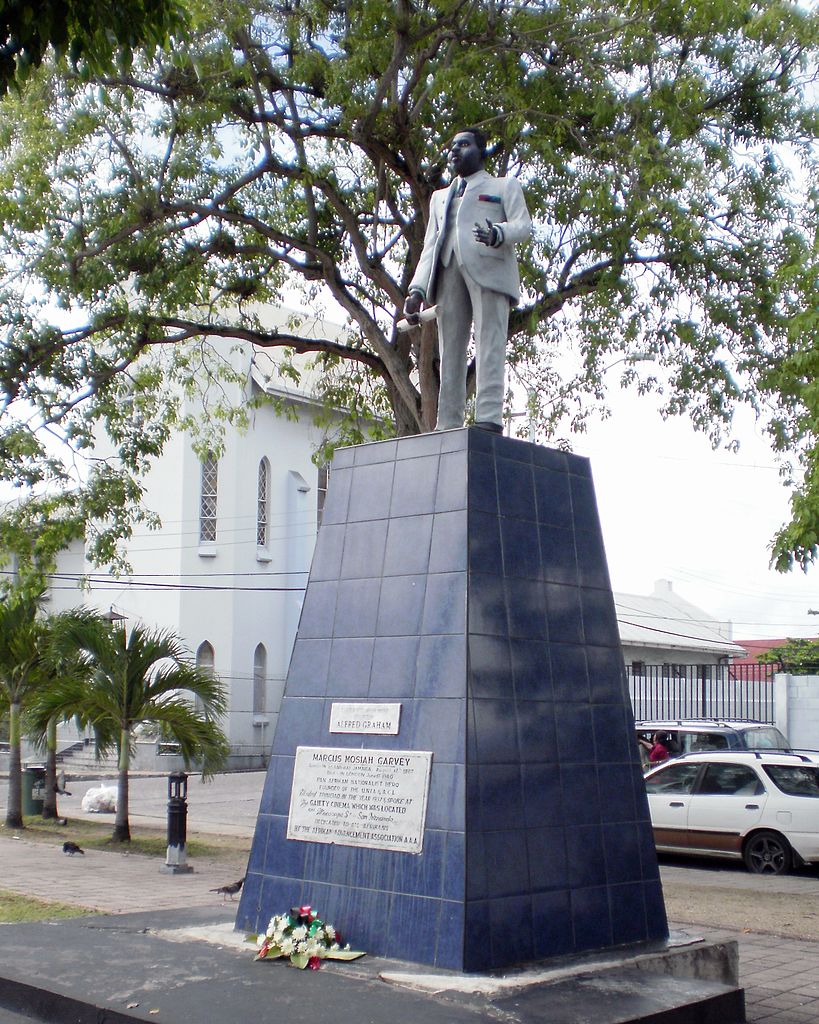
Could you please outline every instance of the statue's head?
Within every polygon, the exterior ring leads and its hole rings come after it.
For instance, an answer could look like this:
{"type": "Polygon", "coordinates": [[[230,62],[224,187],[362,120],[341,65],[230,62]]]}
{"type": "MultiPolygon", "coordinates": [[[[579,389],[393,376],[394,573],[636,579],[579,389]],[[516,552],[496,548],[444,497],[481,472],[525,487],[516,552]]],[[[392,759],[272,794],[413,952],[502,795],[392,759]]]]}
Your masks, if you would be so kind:
{"type": "Polygon", "coordinates": [[[479,128],[469,127],[463,129],[454,136],[449,146],[448,165],[453,174],[465,177],[474,173],[483,167],[486,157],[487,140],[485,135],[479,128]]]}

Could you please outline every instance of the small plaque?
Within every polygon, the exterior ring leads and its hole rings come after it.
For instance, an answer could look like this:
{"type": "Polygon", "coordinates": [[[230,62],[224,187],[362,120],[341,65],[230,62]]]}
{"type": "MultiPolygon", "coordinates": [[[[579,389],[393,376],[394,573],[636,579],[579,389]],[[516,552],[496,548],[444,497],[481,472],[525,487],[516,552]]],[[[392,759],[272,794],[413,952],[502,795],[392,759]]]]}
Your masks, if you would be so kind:
{"type": "Polygon", "coordinates": [[[432,757],[432,752],[335,748],[297,747],[286,838],[310,842],[331,843],[421,854],[423,847],[424,827],[432,757]]]}
{"type": "Polygon", "coordinates": [[[398,735],[401,707],[401,703],[333,703],[331,707],[330,733],[390,735],[398,735]]]}

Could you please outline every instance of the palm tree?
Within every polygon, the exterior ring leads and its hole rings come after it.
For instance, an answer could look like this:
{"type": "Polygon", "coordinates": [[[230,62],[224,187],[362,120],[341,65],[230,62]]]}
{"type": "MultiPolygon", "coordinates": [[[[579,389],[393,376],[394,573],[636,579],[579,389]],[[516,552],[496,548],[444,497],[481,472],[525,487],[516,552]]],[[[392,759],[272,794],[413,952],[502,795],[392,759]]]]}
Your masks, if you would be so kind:
{"type": "Polygon", "coordinates": [[[42,687],[38,687],[33,693],[26,709],[26,733],[45,753],[45,786],[42,815],[44,819],[58,819],[57,796],[59,791],[57,769],[57,719],[54,715],[44,718],[40,706],[57,679],[65,682],[67,676],[76,677],[77,685],[87,682],[90,670],[88,664],[76,655],[76,651],[69,659],[55,651],[55,638],[62,633],[65,623],[83,615],[82,610],[71,610],[44,619],[47,629],[46,641],[48,649],[47,654],[51,669],[51,677],[42,687]]]}
{"type": "Polygon", "coordinates": [[[77,656],[88,668],[87,680],[71,674],[54,682],[38,701],[38,714],[46,719],[77,717],[83,725],[94,728],[99,752],[118,751],[118,795],[113,840],[129,842],[129,771],[135,728],[142,724],[157,724],[179,744],[186,766],[197,761],[205,778],[223,766],[229,751],[228,740],[213,719],[226,711],[227,703],[224,688],[217,678],[193,665],[180,639],[171,633],[134,624],[128,631],[122,624],[113,624],[94,611],[84,611],[61,623],[56,635],[55,651],[63,657],[77,656]],[[199,698],[201,709],[194,707],[189,697],[199,698]]]}
{"type": "Polygon", "coordinates": [[[37,616],[42,593],[9,592],[0,603],[0,691],[2,695],[0,702],[8,711],[10,756],[6,827],[19,829],[24,826],[22,815],[21,727],[22,715],[26,704],[35,692],[51,680],[52,672],[48,649],[48,623],[37,616]]]}
{"type": "Polygon", "coordinates": [[[8,827],[23,828],[22,809],[21,737],[24,732],[38,745],[45,748],[45,790],[43,802],[43,818],[57,818],[57,719],[44,720],[39,713],[39,702],[56,680],[72,673],[80,683],[85,677],[88,668],[75,656],[69,659],[59,656],[54,648],[54,638],[58,625],[71,621],[80,613],[75,610],[53,615],[41,614],[41,607],[44,591],[22,587],[7,591],[0,606],[0,710],[8,714],[10,738],[10,776],[6,823],[8,827]]]}

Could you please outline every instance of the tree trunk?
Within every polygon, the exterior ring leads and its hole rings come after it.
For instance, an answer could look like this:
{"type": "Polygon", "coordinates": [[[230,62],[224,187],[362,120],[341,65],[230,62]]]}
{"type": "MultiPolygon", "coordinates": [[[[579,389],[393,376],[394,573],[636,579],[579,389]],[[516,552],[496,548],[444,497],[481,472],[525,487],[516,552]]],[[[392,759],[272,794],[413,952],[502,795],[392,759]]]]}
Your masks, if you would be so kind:
{"type": "Polygon", "coordinates": [[[58,819],[57,796],[57,737],[56,733],[57,727],[56,719],[52,718],[48,721],[46,736],[45,783],[45,787],[42,817],[46,819],[58,819]]]}
{"type": "Polygon", "coordinates": [[[117,792],[117,805],[114,831],[112,837],[114,841],[125,842],[130,842],[131,838],[129,822],[129,749],[130,735],[127,729],[122,729],[120,738],[119,765],[117,792]]]}
{"type": "Polygon", "coordinates": [[[437,327],[433,322],[428,322],[419,329],[421,335],[418,356],[418,368],[424,429],[429,432],[436,428],[439,386],[439,355],[438,350],[437,327]]]}
{"type": "Polygon", "coordinates": [[[20,714],[20,702],[12,701],[9,708],[9,742],[10,746],[7,809],[5,824],[7,828],[20,829],[24,827],[22,815],[22,782],[21,759],[20,714]]]}
{"type": "Polygon", "coordinates": [[[414,415],[404,402],[401,394],[388,379],[385,382],[394,419],[397,436],[411,436],[419,433],[419,428],[414,415]]]}

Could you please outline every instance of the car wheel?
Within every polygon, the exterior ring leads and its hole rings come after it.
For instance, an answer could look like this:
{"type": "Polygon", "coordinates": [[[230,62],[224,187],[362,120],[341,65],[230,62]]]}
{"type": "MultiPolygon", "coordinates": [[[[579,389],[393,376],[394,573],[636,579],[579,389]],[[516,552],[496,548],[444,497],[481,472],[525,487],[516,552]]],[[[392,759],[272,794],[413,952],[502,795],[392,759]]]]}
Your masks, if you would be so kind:
{"type": "Polygon", "coordinates": [[[791,870],[793,859],[791,847],[785,838],[777,833],[768,831],[754,833],[746,842],[743,851],[743,860],[748,870],[753,873],[760,874],[786,874],[791,870]]]}

